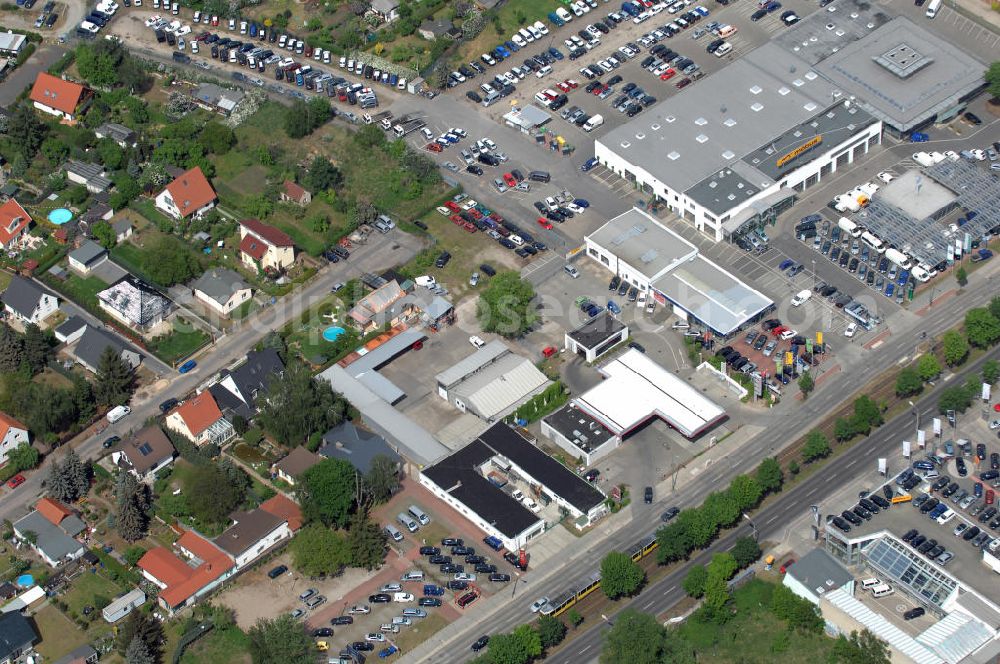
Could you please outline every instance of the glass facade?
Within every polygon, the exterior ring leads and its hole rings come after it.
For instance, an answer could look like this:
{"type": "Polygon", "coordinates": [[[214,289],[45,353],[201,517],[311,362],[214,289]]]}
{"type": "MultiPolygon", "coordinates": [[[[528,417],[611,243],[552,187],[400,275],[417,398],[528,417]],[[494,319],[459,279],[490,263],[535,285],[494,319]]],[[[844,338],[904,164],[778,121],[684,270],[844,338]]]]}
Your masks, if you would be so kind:
{"type": "Polygon", "coordinates": [[[906,546],[894,538],[886,536],[876,540],[863,549],[862,554],[867,563],[910,594],[939,608],[958,587],[957,581],[944,573],[932,563],[921,558],[906,546]]]}

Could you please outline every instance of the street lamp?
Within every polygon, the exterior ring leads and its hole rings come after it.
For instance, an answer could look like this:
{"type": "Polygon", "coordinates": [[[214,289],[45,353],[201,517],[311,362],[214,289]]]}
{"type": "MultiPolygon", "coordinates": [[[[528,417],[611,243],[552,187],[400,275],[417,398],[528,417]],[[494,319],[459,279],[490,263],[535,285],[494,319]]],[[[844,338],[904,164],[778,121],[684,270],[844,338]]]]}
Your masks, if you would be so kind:
{"type": "Polygon", "coordinates": [[[920,414],[913,401],[908,399],[908,403],[911,408],[911,412],[915,415],[916,419],[916,427],[915,431],[919,432],[920,428],[920,414]]]}
{"type": "Polygon", "coordinates": [[[816,276],[816,260],[812,258],[812,266],[813,284],[814,289],[817,283],[816,276]]]}
{"type": "Polygon", "coordinates": [[[758,531],[756,526],[750,517],[744,512],[741,516],[748,521],[752,529],[754,540],[758,540],[758,531]]]}

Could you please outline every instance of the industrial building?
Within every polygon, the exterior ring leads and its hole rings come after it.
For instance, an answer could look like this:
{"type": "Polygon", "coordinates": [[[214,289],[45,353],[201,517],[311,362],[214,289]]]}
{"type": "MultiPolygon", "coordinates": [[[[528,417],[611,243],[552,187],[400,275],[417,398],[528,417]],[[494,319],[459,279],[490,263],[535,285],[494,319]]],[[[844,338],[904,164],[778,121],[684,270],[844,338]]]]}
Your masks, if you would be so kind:
{"type": "Polygon", "coordinates": [[[629,329],[627,325],[612,315],[607,310],[591,318],[575,329],[565,333],[564,344],[564,349],[572,353],[578,354],[588,362],[593,362],[605,354],[615,346],[627,340],[629,336],[629,329]]]}
{"type": "Polygon", "coordinates": [[[717,336],[728,337],[744,326],[761,319],[773,306],[773,301],[701,255],[695,246],[644,211],[634,208],[609,221],[593,233],[585,237],[586,254],[616,275],[643,291],[648,292],[663,305],[670,304],[678,318],[703,325],[717,336]]]}

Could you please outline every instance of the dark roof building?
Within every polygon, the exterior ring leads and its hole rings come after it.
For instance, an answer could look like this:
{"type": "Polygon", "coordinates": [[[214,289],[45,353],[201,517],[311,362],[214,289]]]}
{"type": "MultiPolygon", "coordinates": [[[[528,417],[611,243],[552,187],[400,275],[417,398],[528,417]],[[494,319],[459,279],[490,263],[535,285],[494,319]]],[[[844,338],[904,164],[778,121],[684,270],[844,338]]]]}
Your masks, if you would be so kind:
{"type": "Polygon", "coordinates": [[[398,454],[381,436],[359,428],[349,422],[345,422],[323,434],[324,445],[317,451],[321,456],[329,458],[339,458],[350,462],[360,473],[367,473],[371,468],[373,459],[378,455],[382,455],[399,464],[401,460],[398,454]]]}
{"type": "Polygon", "coordinates": [[[26,322],[38,323],[58,308],[58,298],[32,280],[15,275],[2,295],[3,304],[9,313],[26,322]]]}
{"type": "Polygon", "coordinates": [[[290,538],[292,534],[285,519],[264,509],[256,509],[248,512],[240,511],[232,515],[234,524],[215,539],[213,543],[234,559],[238,569],[250,563],[284,538],[290,538]]]}
{"type": "Polygon", "coordinates": [[[272,348],[264,348],[259,351],[254,350],[247,353],[246,361],[234,369],[222,372],[219,382],[212,386],[210,390],[223,410],[228,409],[235,414],[250,418],[257,410],[255,403],[258,398],[266,395],[274,378],[283,375],[285,367],[276,350],[272,348]]]}
{"type": "Polygon", "coordinates": [[[24,615],[17,611],[13,611],[6,613],[0,614],[0,662],[18,662],[22,656],[29,654],[33,651],[33,645],[39,640],[40,636],[36,631],[32,624],[24,615]]]}
{"type": "Polygon", "coordinates": [[[121,443],[117,449],[112,453],[112,461],[121,468],[132,472],[141,479],[151,476],[167,465],[173,460],[175,449],[170,440],[159,426],[153,425],[144,428],[121,443]]]}
{"type": "Polygon", "coordinates": [[[298,446],[287,455],[273,464],[272,469],[283,480],[292,485],[296,485],[298,477],[314,466],[320,463],[324,459],[304,446],[298,446]]]}
{"type": "Polygon", "coordinates": [[[80,364],[92,372],[97,373],[100,362],[100,357],[106,348],[111,347],[134,369],[141,363],[143,356],[137,351],[128,346],[116,336],[99,328],[87,325],[73,351],[74,356],[80,364]]]}
{"type": "Polygon", "coordinates": [[[593,362],[615,346],[627,340],[629,333],[628,327],[608,311],[604,312],[590,319],[574,330],[566,333],[564,343],[567,351],[581,355],[589,362],[593,362]]]}

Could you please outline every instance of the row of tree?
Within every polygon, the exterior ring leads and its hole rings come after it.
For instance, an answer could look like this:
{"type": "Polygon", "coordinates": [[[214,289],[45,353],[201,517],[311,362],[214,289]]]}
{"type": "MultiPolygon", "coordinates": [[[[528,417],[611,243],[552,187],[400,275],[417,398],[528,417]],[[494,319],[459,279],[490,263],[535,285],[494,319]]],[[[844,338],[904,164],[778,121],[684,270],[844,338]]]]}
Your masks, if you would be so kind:
{"type": "Polygon", "coordinates": [[[543,656],[546,651],[562,642],[568,630],[563,622],[551,616],[540,616],[534,623],[520,625],[510,632],[492,635],[489,640],[488,651],[473,660],[474,664],[527,664],[543,656]]]}

